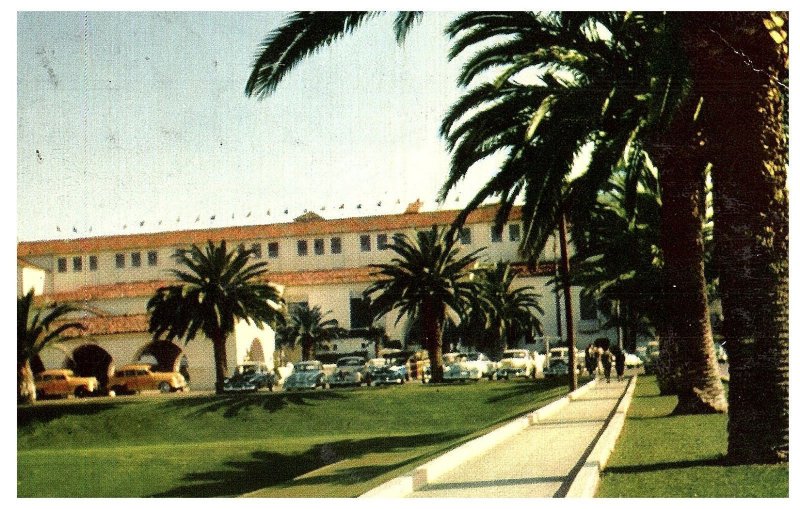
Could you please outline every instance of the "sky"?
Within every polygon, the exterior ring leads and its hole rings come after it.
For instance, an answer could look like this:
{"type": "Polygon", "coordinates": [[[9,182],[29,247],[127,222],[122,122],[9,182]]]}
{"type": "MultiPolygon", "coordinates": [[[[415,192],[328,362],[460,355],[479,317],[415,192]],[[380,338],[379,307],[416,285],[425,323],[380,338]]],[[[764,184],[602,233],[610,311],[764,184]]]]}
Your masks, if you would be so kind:
{"type": "Polygon", "coordinates": [[[289,221],[308,210],[329,218],[399,212],[417,198],[428,208],[456,208],[473,194],[492,169],[480,166],[439,206],[433,201],[449,170],[449,156],[438,132],[440,119],[462,91],[455,85],[460,62],[447,62],[448,41],[442,32],[453,13],[428,13],[400,47],[393,37],[391,14],[380,17],[298,65],[266,100],[245,97],[244,88],[260,41],[285,18],[286,12],[251,12],[19,12],[17,24],[17,240],[39,240],[289,221]]]}

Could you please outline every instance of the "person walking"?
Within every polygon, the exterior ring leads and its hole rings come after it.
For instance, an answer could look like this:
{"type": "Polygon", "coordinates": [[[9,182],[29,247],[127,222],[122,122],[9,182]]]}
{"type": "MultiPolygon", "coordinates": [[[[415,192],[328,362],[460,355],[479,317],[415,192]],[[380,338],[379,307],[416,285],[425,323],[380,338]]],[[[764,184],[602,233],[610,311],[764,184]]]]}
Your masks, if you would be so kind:
{"type": "Polygon", "coordinates": [[[622,381],[625,367],[625,354],[623,350],[618,346],[614,350],[614,365],[617,377],[617,381],[622,381]]]}
{"type": "Polygon", "coordinates": [[[601,361],[604,375],[607,383],[610,383],[611,372],[613,359],[613,355],[610,350],[604,350],[601,356],[601,361]]]}
{"type": "Polygon", "coordinates": [[[591,379],[595,377],[595,371],[597,367],[597,363],[596,350],[593,344],[590,344],[587,348],[585,354],[585,362],[587,370],[591,379]]]}

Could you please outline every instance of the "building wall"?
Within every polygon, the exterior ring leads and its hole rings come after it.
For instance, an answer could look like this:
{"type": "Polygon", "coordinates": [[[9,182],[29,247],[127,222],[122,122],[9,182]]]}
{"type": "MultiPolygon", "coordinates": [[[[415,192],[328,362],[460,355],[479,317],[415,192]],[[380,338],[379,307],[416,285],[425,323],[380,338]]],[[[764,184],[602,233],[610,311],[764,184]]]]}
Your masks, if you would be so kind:
{"type": "Polygon", "coordinates": [[[34,291],[34,295],[42,295],[45,291],[46,273],[43,269],[39,269],[34,267],[22,266],[18,265],[17,270],[17,295],[19,296],[26,295],[32,288],[34,291]]]}

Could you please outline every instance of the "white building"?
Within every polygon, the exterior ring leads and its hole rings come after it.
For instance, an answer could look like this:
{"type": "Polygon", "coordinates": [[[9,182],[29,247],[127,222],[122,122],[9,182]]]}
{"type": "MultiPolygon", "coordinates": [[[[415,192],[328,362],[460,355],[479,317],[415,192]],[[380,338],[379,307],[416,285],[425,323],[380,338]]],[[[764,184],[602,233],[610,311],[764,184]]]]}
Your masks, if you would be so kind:
{"type": "MultiPolygon", "coordinates": [[[[220,240],[254,249],[257,257],[269,263],[268,279],[285,286],[285,298],[289,304],[307,302],[311,307],[318,305],[347,330],[370,327],[362,293],[374,279],[369,264],[388,262],[393,252],[386,248],[394,233],[411,233],[449,225],[458,211],[421,212],[418,201],[401,214],[326,220],[311,212],[289,223],[62,240],[18,243],[18,296],[33,287],[40,305],[48,302],[70,303],[83,307],[80,319],[87,330],[44,352],[41,357],[44,368],[71,366],[77,371],[103,378],[116,366],[145,359],[158,363],[161,369],[183,369],[195,389],[212,388],[214,377],[211,342],[201,336],[188,343],[153,342],[147,331],[146,303],[159,287],[172,283],[169,270],[178,267],[172,256],[176,250],[220,240]]],[[[521,263],[517,285],[534,286],[542,297],[544,335],[551,343],[560,339],[563,321],[555,310],[563,308],[547,281],[552,277],[555,258],[554,245],[548,244],[535,272],[525,268],[517,253],[520,234],[519,209],[513,210],[508,224],[499,232],[492,227],[496,206],[481,207],[469,216],[460,241],[465,252],[485,246],[483,254],[488,261],[502,260],[521,263]]],[[[274,331],[240,323],[228,343],[229,369],[247,358],[274,364],[274,331]]],[[[594,307],[580,298],[578,288],[572,289],[578,346],[583,347],[600,335],[594,307]]],[[[407,328],[403,322],[395,326],[395,316],[389,315],[374,324],[384,327],[389,339],[403,340],[407,328]]],[[[350,351],[367,346],[364,339],[356,337],[338,342],[338,351],[350,351]]],[[[543,350],[545,341],[540,337],[526,348],[543,350]]]]}

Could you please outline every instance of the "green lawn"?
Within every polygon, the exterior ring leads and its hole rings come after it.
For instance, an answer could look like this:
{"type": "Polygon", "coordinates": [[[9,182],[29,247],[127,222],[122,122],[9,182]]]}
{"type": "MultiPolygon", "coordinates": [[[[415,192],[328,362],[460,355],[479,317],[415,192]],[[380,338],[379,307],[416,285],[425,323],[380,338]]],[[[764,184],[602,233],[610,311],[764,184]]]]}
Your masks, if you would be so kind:
{"type": "Polygon", "coordinates": [[[438,386],[411,384],[405,386],[346,390],[223,396],[124,397],[73,403],[40,403],[18,409],[18,497],[197,497],[236,496],[247,493],[269,497],[354,497],[503,421],[543,405],[567,393],[562,381],[537,380],[438,386]]]}
{"type": "Polygon", "coordinates": [[[788,465],[729,466],[721,462],[726,451],[727,431],[727,415],[669,416],[676,403],[676,397],[661,397],[653,376],[640,376],[626,422],[616,448],[602,477],[598,497],[605,497],[788,497],[788,465]]]}

